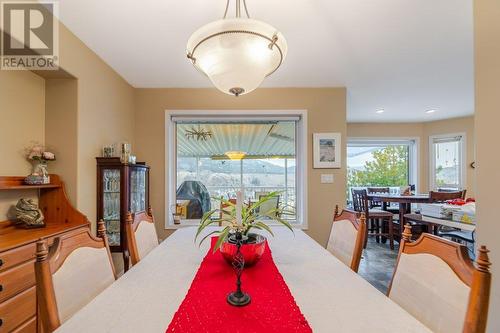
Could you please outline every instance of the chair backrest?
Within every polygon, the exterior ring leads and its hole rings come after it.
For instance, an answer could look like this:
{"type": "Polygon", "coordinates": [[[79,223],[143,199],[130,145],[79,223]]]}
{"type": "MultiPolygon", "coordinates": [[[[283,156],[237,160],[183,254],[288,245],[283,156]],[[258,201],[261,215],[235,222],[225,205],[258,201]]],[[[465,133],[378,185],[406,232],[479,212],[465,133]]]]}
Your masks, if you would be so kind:
{"type": "Polygon", "coordinates": [[[368,187],[367,189],[367,193],[369,194],[376,193],[381,194],[390,193],[390,188],[388,187],[368,187]]]}
{"type": "MultiPolygon", "coordinates": [[[[280,197],[281,196],[277,195],[269,198],[269,200],[265,202],[261,205],[258,208],[259,212],[261,212],[265,213],[278,208],[279,206],[279,201],[280,197]]],[[[260,195],[258,199],[259,200],[263,197],[267,196],[265,195],[260,195]]],[[[276,212],[272,215],[276,216],[276,212]]]]}
{"type": "Polygon", "coordinates": [[[369,203],[367,197],[367,192],[365,189],[355,190],[357,189],[352,189],[352,193],[353,207],[356,212],[362,212],[366,214],[367,217],[368,215],[369,207],[369,203]]]}
{"type": "MultiPolygon", "coordinates": [[[[389,194],[390,192],[390,188],[388,187],[368,187],[367,190],[367,194],[389,194]]],[[[382,207],[382,203],[383,202],[370,200],[369,205],[370,203],[370,208],[378,207],[382,207]]]]}
{"type": "Polygon", "coordinates": [[[429,193],[429,197],[432,202],[443,202],[448,200],[457,199],[464,199],[466,195],[466,190],[462,190],[460,191],[430,191],[429,193]]]}
{"type": "Polygon", "coordinates": [[[364,212],[360,214],[356,212],[344,209],[339,215],[338,206],[336,206],[334,217],[328,242],[326,249],[341,261],[348,266],[354,271],[357,272],[358,270],[363,248],[364,242],[366,235],[366,224],[364,212]]]}
{"type": "Polygon", "coordinates": [[[128,250],[132,264],[133,265],[137,264],[142,259],[159,244],[152,211],[150,206],[147,212],[140,212],[133,214],[128,212],[126,216],[125,230],[126,234],[128,250]]]}
{"type": "MultiPolygon", "coordinates": [[[[230,214],[227,214],[223,212],[223,210],[230,211],[230,209],[227,209],[231,207],[231,206],[232,205],[222,202],[220,204],[220,211],[221,209],[219,216],[220,219],[225,218],[230,218],[230,214]]],[[[219,223],[219,226],[227,226],[231,225],[231,222],[227,221],[223,221],[219,223]]],[[[228,199],[228,200],[231,204],[236,205],[236,199],[228,199]]]]}
{"type": "Polygon", "coordinates": [[[35,269],[37,288],[36,288],[42,326],[45,333],[50,333],[58,327],[115,281],[116,277],[108,244],[104,222],[98,222],[98,238],[92,235],[90,229],[81,228],[67,233],[60,237],[56,237],[49,251],[47,240],[42,239],[37,242],[35,269]]]}
{"type": "Polygon", "coordinates": [[[254,195],[255,199],[255,200],[259,200],[261,196],[265,196],[269,194],[271,192],[267,191],[255,191],[254,195]]]}
{"type": "Polygon", "coordinates": [[[395,270],[387,296],[397,303],[407,311],[435,332],[449,333],[454,332],[481,333],[485,332],[488,309],[491,275],[489,271],[490,262],[487,254],[488,250],[483,246],[478,251],[477,269],[473,264],[468,255],[466,247],[457,243],[424,232],[416,242],[411,243],[411,227],[406,225],[395,270]]]}

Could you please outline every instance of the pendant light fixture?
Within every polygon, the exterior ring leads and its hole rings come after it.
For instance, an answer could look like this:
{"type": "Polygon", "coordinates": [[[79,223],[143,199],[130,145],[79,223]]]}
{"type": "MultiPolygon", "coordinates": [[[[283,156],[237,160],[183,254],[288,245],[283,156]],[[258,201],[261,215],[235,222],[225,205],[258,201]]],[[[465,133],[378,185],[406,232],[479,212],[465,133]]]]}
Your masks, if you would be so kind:
{"type": "Polygon", "coordinates": [[[236,13],[234,18],[227,17],[231,0],[227,0],[225,12],[223,18],[205,25],[193,33],[187,44],[187,56],[195,67],[207,76],[218,89],[227,94],[238,96],[251,92],[259,86],[265,78],[273,73],[280,67],[287,53],[287,44],[285,38],[272,26],[261,21],[251,19],[247,9],[246,0],[242,1],[246,17],[241,17],[241,0],[235,0],[236,13]]]}

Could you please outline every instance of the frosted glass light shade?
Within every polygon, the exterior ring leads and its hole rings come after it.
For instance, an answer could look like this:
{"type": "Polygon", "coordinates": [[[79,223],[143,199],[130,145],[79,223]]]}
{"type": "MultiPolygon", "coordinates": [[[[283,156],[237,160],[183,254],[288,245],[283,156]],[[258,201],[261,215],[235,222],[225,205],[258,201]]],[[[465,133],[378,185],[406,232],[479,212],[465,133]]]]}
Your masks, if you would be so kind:
{"type": "Polygon", "coordinates": [[[194,66],[206,75],[218,89],[225,93],[237,96],[251,92],[261,84],[265,77],[277,70],[286,56],[287,48],[286,40],[275,28],[268,24],[257,20],[244,18],[234,18],[215,21],[204,26],[197,30],[190,38],[187,45],[187,53],[194,66]]]}

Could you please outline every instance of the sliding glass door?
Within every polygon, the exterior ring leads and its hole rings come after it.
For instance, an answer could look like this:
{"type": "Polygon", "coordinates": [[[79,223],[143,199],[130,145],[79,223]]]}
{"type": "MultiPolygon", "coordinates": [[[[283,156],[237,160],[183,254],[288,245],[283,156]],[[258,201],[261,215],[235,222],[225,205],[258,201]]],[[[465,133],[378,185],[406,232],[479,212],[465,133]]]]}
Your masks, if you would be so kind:
{"type": "Polygon", "coordinates": [[[280,193],[276,204],[292,212],[283,218],[296,224],[298,202],[296,185],[298,174],[296,161],[298,153],[297,144],[297,136],[299,119],[283,120],[218,120],[174,119],[175,139],[175,210],[182,213],[181,224],[196,223],[207,210],[219,207],[219,201],[215,198],[236,199],[236,191],[243,190],[245,201],[252,202],[259,200],[260,196],[276,191],[280,193]]]}

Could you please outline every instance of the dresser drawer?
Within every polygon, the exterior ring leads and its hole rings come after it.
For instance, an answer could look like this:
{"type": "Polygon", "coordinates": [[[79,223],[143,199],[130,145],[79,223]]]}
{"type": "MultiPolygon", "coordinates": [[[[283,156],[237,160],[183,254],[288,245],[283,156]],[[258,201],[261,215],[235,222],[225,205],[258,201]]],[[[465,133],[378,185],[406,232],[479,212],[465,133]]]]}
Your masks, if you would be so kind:
{"type": "Polygon", "coordinates": [[[35,258],[36,248],[36,243],[31,243],[29,244],[0,253],[0,272],[4,271],[23,262],[31,260],[35,258]]]}
{"type": "Polygon", "coordinates": [[[0,302],[4,301],[18,293],[35,285],[34,261],[32,260],[27,262],[8,270],[0,272],[0,302]]]}
{"type": "Polygon", "coordinates": [[[15,329],[12,333],[36,333],[37,329],[37,321],[36,317],[33,317],[24,323],[20,326],[15,329]]]}
{"type": "Polygon", "coordinates": [[[0,332],[10,332],[20,326],[31,318],[35,316],[36,312],[36,288],[33,287],[0,304],[0,319],[1,321],[0,332]]]}

